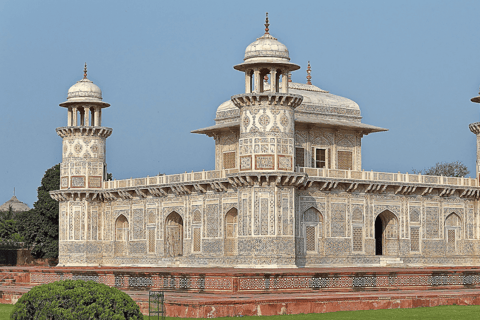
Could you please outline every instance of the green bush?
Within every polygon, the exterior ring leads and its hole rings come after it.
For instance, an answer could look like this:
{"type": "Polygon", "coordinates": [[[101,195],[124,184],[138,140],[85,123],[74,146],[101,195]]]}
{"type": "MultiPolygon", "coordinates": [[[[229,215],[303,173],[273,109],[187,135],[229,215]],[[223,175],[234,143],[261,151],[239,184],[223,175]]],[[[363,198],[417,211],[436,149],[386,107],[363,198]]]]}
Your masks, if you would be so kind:
{"type": "Polygon", "coordinates": [[[36,319],[63,319],[67,320],[96,319],[144,319],[138,306],[129,295],[119,290],[103,284],[99,284],[92,281],[86,282],[82,280],[64,280],[48,284],[37,286],[33,288],[19,299],[14,308],[11,314],[11,319],[19,320],[36,319]]]}

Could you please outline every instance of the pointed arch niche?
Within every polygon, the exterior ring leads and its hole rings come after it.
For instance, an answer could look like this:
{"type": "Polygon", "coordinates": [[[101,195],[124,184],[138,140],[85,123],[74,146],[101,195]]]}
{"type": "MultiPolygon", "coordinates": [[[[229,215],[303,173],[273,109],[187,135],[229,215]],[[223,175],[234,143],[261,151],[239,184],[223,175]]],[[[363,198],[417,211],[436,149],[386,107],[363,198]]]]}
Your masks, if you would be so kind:
{"type": "Polygon", "coordinates": [[[171,212],[167,217],[165,223],[165,257],[177,257],[183,255],[183,220],[181,216],[176,212],[171,212]]]}
{"type": "Polygon", "coordinates": [[[375,233],[376,255],[393,256],[397,256],[399,252],[399,224],[396,215],[391,212],[387,210],[381,213],[376,217],[375,224],[375,233]]]}
{"type": "Polygon", "coordinates": [[[455,213],[450,213],[452,214],[448,215],[445,221],[445,231],[446,251],[447,255],[454,255],[459,253],[458,242],[461,238],[461,220],[459,216],[455,213]]]}
{"type": "Polygon", "coordinates": [[[226,213],[225,218],[225,229],[224,236],[225,234],[224,245],[224,254],[227,256],[237,255],[237,250],[238,224],[238,211],[236,208],[232,208],[226,213]]]}
{"type": "Polygon", "coordinates": [[[127,218],[123,215],[121,215],[116,219],[115,224],[115,249],[114,247],[115,256],[126,256],[127,254],[127,244],[129,237],[129,224],[127,218]]]}
{"type": "Polygon", "coordinates": [[[193,253],[197,253],[201,252],[201,235],[202,217],[201,212],[197,209],[193,212],[192,217],[192,251],[193,253]]]}
{"type": "Polygon", "coordinates": [[[304,246],[305,254],[310,254],[323,253],[323,217],[321,213],[315,208],[311,207],[304,212],[302,218],[302,229],[304,237],[304,246]]]}

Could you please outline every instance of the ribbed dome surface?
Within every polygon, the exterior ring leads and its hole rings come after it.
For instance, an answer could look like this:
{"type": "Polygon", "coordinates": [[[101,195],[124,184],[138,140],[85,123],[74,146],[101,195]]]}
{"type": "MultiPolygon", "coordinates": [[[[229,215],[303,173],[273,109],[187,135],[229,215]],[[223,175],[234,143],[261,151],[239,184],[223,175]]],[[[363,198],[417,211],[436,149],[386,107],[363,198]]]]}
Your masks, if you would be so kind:
{"type": "Polygon", "coordinates": [[[101,89],[90,80],[86,78],[84,78],[72,86],[68,91],[67,100],[70,101],[93,101],[102,102],[102,93],[101,89]]]}
{"type": "MultiPolygon", "coordinates": [[[[311,85],[299,83],[289,82],[289,93],[301,95],[303,96],[303,102],[296,110],[296,114],[299,115],[303,113],[317,113],[319,117],[321,113],[327,113],[331,116],[338,115],[343,118],[349,115],[358,119],[360,115],[360,108],[358,104],[350,99],[332,94],[314,85],[311,85]]],[[[240,113],[238,108],[234,105],[232,101],[229,100],[222,103],[217,109],[216,118],[220,120],[227,118],[238,117],[240,113]]],[[[265,91],[268,91],[270,87],[266,82],[264,86],[265,91]]]]}
{"type": "Polygon", "coordinates": [[[287,47],[275,38],[269,34],[265,34],[259,38],[248,46],[245,51],[245,61],[249,59],[262,57],[269,58],[273,57],[285,59],[289,60],[289,53],[287,47]]]}

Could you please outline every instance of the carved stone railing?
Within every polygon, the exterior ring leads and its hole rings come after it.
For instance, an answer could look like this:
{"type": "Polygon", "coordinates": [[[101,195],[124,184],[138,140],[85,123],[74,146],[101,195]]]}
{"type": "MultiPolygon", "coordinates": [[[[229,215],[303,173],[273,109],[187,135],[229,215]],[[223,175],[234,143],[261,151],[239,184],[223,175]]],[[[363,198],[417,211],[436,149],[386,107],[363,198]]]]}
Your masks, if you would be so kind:
{"type": "MultiPolygon", "coordinates": [[[[301,173],[305,173],[312,178],[318,177],[325,178],[361,180],[369,181],[390,183],[395,182],[413,184],[441,185],[471,187],[478,187],[479,185],[477,180],[473,178],[434,176],[417,174],[401,173],[391,173],[368,171],[338,170],[334,169],[319,168],[297,167],[296,172],[301,173]]],[[[104,182],[104,189],[130,188],[159,185],[166,185],[176,183],[184,183],[227,178],[231,174],[239,173],[239,169],[227,169],[223,170],[218,170],[194,172],[188,172],[177,174],[138,178],[108,181],[104,182]]]]}
{"type": "Polygon", "coordinates": [[[391,183],[391,182],[427,184],[436,185],[448,185],[459,186],[478,187],[478,182],[475,178],[454,177],[434,176],[417,174],[401,173],[391,173],[368,171],[338,170],[334,169],[318,168],[298,167],[296,171],[298,172],[305,173],[310,177],[336,178],[345,179],[363,180],[383,182],[391,183]]]}
{"type": "Polygon", "coordinates": [[[240,171],[237,169],[226,169],[224,170],[218,170],[194,172],[187,172],[178,174],[166,175],[160,175],[151,177],[135,178],[119,180],[107,181],[106,180],[104,189],[128,188],[142,186],[157,185],[177,183],[181,183],[199,181],[218,179],[226,178],[228,174],[232,174],[240,171]]]}

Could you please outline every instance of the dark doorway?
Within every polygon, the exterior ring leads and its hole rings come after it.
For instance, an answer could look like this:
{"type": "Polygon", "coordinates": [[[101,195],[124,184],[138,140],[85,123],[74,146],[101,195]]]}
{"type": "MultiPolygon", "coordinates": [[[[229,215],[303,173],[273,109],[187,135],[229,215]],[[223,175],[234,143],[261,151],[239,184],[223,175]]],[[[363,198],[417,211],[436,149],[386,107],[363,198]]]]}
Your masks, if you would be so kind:
{"type": "Polygon", "coordinates": [[[383,224],[379,214],[376,219],[375,222],[375,241],[376,255],[382,255],[383,229],[383,224]]]}

